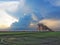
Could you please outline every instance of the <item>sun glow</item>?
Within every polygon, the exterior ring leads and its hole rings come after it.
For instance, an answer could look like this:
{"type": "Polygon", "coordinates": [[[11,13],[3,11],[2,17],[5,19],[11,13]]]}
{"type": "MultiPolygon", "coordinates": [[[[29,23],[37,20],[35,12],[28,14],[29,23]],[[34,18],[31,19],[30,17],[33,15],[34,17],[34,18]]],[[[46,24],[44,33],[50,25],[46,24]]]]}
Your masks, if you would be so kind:
{"type": "Polygon", "coordinates": [[[58,20],[49,19],[45,19],[41,21],[38,23],[42,23],[48,26],[48,27],[55,28],[60,24],[60,21],[58,20]]]}
{"type": "Polygon", "coordinates": [[[0,9],[0,28],[7,28],[11,26],[11,24],[15,22],[16,20],[18,23],[18,20],[14,18],[7,13],[6,12],[6,11],[0,9]]]}
{"type": "Polygon", "coordinates": [[[19,4],[19,2],[18,1],[14,1],[6,2],[2,1],[1,3],[0,1],[0,29],[10,28],[8,27],[10,27],[12,23],[17,22],[18,22],[18,19],[17,19],[13,17],[9,14],[8,13],[8,12],[12,12],[12,13],[16,11],[19,4]]]}

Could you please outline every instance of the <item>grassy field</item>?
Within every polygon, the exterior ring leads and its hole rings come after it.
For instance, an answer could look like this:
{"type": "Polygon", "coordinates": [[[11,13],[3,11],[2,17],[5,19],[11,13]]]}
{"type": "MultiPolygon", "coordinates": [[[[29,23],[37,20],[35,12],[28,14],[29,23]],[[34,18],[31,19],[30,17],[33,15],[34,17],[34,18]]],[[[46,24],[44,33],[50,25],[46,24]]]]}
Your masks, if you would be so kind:
{"type": "Polygon", "coordinates": [[[0,32],[0,45],[60,45],[60,32],[0,32]]]}

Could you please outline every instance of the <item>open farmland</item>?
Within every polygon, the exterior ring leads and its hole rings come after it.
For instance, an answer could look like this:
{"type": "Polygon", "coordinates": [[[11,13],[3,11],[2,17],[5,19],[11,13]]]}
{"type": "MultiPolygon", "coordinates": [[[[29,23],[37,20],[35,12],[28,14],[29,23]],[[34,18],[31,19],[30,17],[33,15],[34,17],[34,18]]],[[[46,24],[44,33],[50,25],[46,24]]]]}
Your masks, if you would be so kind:
{"type": "Polygon", "coordinates": [[[0,45],[60,45],[60,32],[0,32],[0,45]]]}

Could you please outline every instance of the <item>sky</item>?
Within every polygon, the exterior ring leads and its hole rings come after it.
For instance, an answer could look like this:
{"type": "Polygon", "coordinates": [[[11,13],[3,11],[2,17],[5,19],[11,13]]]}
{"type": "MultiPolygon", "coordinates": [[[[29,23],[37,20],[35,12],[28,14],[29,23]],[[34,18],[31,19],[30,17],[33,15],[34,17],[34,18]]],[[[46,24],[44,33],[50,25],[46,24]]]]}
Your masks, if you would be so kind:
{"type": "Polygon", "coordinates": [[[34,28],[35,29],[36,28],[38,23],[42,23],[46,25],[50,28],[54,30],[58,30],[56,31],[60,30],[60,0],[0,0],[0,29],[4,29],[8,28],[12,30],[25,30],[26,28],[26,30],[30,29],[33,30],[30,28],[34,28]]]}

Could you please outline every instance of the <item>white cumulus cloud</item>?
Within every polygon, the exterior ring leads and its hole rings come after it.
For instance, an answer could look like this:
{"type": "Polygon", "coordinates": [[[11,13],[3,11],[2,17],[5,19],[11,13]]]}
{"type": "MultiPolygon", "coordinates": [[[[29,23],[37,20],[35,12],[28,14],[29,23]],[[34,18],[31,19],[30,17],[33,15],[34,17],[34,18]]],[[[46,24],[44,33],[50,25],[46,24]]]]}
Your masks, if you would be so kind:
{"type": "Polygon", "coordinates": [[[6,28],[11,26],[11,24],[19,20],[13,17],[7,12],[6,11],[6,10],[12,12],[16,11],[18,8],[18,6],[19,2],[13,1],[7,2],[2,2],[4,1],[0,2],[0,28],[6,28]]]}
{"type": "Polygon", "coordinates": [[[16,11],[18,7],[19,3],[18,1],[11,1],[9,2],[0,2],[0,9],[6,10],[12,12],[16,11]]]}

